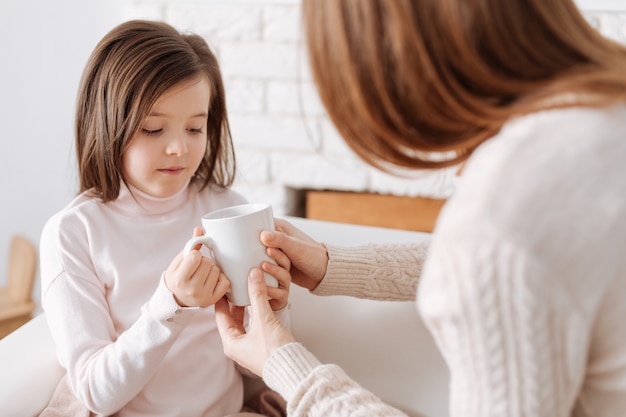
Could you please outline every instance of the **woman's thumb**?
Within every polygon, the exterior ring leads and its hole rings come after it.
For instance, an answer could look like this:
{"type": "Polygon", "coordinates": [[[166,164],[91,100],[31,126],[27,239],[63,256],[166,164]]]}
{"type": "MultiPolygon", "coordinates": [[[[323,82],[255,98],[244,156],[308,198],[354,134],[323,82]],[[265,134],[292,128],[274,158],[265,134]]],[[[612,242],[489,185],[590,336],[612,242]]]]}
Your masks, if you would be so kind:
{"type": "Polygon", "coordinates": [[[248,291],[251,304],[251,314],[260,318],[264,318],[268,311],[272,312],[270,307],[267,293],[267,289],[263,273],[260,268],[253,268],[249,274],[248,285],[248,291]]]}

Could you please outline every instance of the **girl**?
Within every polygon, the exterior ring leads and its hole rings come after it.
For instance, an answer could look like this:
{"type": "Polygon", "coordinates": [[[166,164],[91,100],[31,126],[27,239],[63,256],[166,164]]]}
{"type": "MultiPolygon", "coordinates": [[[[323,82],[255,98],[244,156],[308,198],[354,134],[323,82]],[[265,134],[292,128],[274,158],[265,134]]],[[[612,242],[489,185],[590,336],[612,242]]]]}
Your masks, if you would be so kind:
{"type": "MultiPolygon", "coordinates": [[[[209,211],[245,202],[242,196],[228,189],[233,180],[235,164],[226,111],[224,90],[217,60],[203,39],[195,35],[182,35],[165,23],[133,21],[117,26],[101,40],[90,57],[79,88],[76,123],[76,146],[81,191],[77,198],[47,222],[41,237],[42,304],[73,394],[94,414],[128,416],[222,416],[240,411],[243,399],[242,377],[233,362],[224,357],[214,321],[214,305],[229,289],[229,281],[211,261],[196,251],[183,258],[180,252],[194,229],[197,235],[201,216],[209,211]]],[[[286,325],[290,261],[278,250],[270,253],[280,266],[264,264],[263,269],[278,279],[279,288],[270,290],[271,304],[286,325]]]]}
{"type": "MultiPolygon", "coordinates": [[[[382,169],[425,169],[465,163],[454,194],[441,212],[430,245],[371,245],[355,248],[325,247],[283,221],[260,238],[268,246],[282,249],[291,259],[293,281],[321,295],[338,294],[377,299],[414,300],[450,369],[450,415],[455,417],[554,416],[626,416],[626,256],[626,165],[626,48],[599,35],[583,18],[572,0],[302,0],[311,69],[325,107],[346,142],[368,162],[382,169]]],[[[251,279],[252,325],[247,333],[222,300],[216,305],[218,324],[228,355],[258,374],[287,400],[289,416],[404,416],[357,384],[335,365],[323,365],[275,319],[264,297],[264,284],[256,272],[251,279]]]]}

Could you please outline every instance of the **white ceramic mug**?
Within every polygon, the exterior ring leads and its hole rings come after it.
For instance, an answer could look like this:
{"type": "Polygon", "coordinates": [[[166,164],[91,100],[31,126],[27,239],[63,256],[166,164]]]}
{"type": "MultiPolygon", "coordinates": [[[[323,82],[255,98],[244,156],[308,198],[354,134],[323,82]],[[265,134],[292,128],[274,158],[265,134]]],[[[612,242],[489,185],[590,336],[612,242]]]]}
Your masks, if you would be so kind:
{"type": "MultiPolygon", "coordinates": [[[[197,244],[202,244],[209,248],[217,265],[230,281],[232,285],[226,295],[232,304],[240,306],[246,306],[250,304],[247,285],[249,272],[252,268],[261,266],[264,261],[275,263],[266,253],[266,248],[259,239],[262,230],[274,230],[274,220],[271,206],[266,204],[254,204],[250,203],[226,208],[205,214],[201,220],[206,235],[194,237],[187,242],[184,249],[185,257],[197,244]]],[[[267,285],[277,287],[279,282],[271,275],[264,273],[267,285]]]]}

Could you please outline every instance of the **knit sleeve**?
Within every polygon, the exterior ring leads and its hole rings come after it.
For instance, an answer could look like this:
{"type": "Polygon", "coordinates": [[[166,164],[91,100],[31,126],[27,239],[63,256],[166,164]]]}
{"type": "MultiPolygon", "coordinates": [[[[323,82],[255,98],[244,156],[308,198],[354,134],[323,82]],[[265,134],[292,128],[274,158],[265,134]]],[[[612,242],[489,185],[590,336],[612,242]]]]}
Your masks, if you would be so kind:
{"type": "Polygon", "coordinates": [[[277,350],[270,358],[265,366],[263,373],[263,378],[267,385],[283,396],[287,402],[287,411],[289,416],[328,417],[358,416],[395,417],[407,417],[404,413],[384,403],[380,399],[348,377],[338,365],[323,365],[305,348],[300,343],[290,343],[277,350]]]}
{"type": "Polygon", "coordinates": [[[589,321],[557,272],[550,270],[530,248],[522,247],[493,232],[483,231],[480,239],[457,235],[454,239],[433,242],[418,294],[418,306],[427,326],[431,331],[449,367],[451,378],[450,409],[451,416],[477,417],[502,416],[569,416],[583,377],[589,341],[589,321]]]}
{"type": "Polygon", "coordinates": [[[365,299],[405,301],[415,300],[415,296],[418,282],[427,253],[429,241],[395,244],[371,244],[355,247],[340,247],[327,244],[329,259],[326,275],[313,293],[317,295],[347,295],[365,299]]]}

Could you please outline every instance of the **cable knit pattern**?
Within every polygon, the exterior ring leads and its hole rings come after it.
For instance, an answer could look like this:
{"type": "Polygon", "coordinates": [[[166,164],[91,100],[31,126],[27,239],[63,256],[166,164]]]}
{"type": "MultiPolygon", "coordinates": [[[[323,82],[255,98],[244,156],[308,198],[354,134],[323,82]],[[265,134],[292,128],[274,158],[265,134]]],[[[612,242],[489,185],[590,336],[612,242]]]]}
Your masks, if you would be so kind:
{"type": "Polygon", "coordinates": [[[437,282],[429,281],[422,288],[425,297],[421,309],[449,363],[452,384],[451,415],[522,416],[567,416],[571,407],[571,398],[564,398],[564,392],[574,389],[580,379],[569,380],[563,377],[568,350],[578,360],[584,359],[586,348],[582,345],[568,345],[569,340],[582,340],[589,323],[578,305],[564,295],[567,291],[560,282],[548,280],[554,274],[504,238],[491,238],[487,231],[484,237],[486,244],[479,244],[478,258],[470,259],[466,253],[466,242],[433,242],[433,251],[438,251],[440,244],[447,262],[439,262],[427,271],[443,279],[437,282]],[[580,323],[580,327],[567,327],[570,320],[580,323]]]}
{"type": "Polygon", "coordinates": [[[329,259],[326,275],[324,279],[312,293],[318,295],[348,295],[360,298],[384,301],[388,300],[403,301],[415,300],[416,288],[428,247],[428,241],[424,242],[386,245],[370,244],[353,248],[343,248],[327,244],[329,259]]]}
{"type": "Polygon", "coordinates": [[[612,294],[626,292],[626,262],[622,256],[626,247],[626,228],[621,220],[626,213],[626,178],[622,161],[626,156],[626,110],[623,106],[602,110],[573,109],[543,112],[513,121],[498,136],[480,148],[468,163],[455,195],[442,212],[438,229],[432,241],[418,296],[420,312],[439,345],[451,371],[451,415],[459,416],[572,416],[574,408],[595,416],[626,416],[626,330],[618,317],[626,317],[626,306],[612,294]]]}
{"type": "MultiPolygon", "coordinates": [[[[349,249],[330,246],[328,272],[315,294],[341,294],[374,299],[407,299],[421,276],[417,299],[418,309],[450,368],[450,412],[453,417],[620,417],[626,415],[626,302],[626,176],[626,106],[619,105],[603,109],[576,108],[546,111],[511,120],[498,135],[477,149],[467,164],[454,195],[442,210],[424,264],[426,245],[372,245],[349,249]]],[[[290,416],[394,416],[402,414],[379,402],[334,365],[322,365],[298,344],[285,346],[266,363],[266,381],[287,399],[290,416]]]]}

